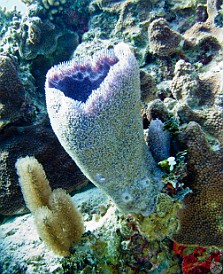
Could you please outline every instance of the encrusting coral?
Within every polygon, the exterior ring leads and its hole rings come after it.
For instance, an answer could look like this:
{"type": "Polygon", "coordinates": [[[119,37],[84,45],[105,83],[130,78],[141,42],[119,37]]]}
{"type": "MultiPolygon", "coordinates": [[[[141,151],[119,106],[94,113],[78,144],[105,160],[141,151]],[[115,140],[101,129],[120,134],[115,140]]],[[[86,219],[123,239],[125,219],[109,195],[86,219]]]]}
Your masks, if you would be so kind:
{"type": "Polygon", "coordinates": [[[174,75],[175,75],[172,80],[170,87],[174,98],[178,100],[182,100],[188,104],[189,106],[193,106],[198,104],[199,102],[199,97],[197,96],[199,89],[199,80],[196,72],[194,67],[188,62],[183,61],[185,60],[180,59],[176,64],[175,66],[174,75]]]}
{"type": "Polygon", "coordinates": [[[167,21],[163,18],[161,18],[154,20],[150,25],[148,31],[150,47],[150,52],[159,56],[169,56],[176,52],[178,47],[180,46],[180,41],[181,43],[182,38],[180,34],[170,29],[167,21]]]}
{"type": "Polygon", "coordinates": [[[53,191],[51,189],[42,166],[34,157],[27,157],[17,159],[16,166],[15,164],[19,177],[19,181],[25,201],[27,206],[34,215],[36,226],[39,234],[43,241],[58,255],[65,256],[70,254],[69,249],[72,244],[78,241],[83,233],[84,229],[82,218],[79,212],[73,204],[70,196],[62,189],[57,189],[53,191]]]}
{"type": "Polygon", "coordinates": [[[75,161],[85,175],[97,186],[113,199],[118,208],[127,213],[140,213],[146,216],[154,211],[154,198],[162,188],[161,179],[162,173],[156,164],[145,142],[140,111],[141,104],[140,95],[139,67],[134,55],[127,44],[121,43],[114,47],[114,51],[103,51],[94,55],[91,60],[81,60],[77,62],[73,61],[56,66],[50,69],[47,75],[46,86],[46,98],[47,108],[52,127],[60,142],[68,153],[75,161]]]}
{"type": "Polygon", "coordinates": [[[48,20],[43,20],[36,16],[34,17],[24,17],[21,23],[20,29],[21,35],[21,39],[19,39],[19,52],[22,58],[29,60],[36,58],[37,55],[44,54],[49,54],[56,50],[57,45],[57,41],[60,36],[62,36],[62,32],[59,27],[48,20]]]}
{"type": "Polygon", "coordinates": [[[146,238],[150,241],[158,240],[161,241],[166,237],[172,237],[173,234],[178,230],[180,223],[178,218],[177,217],[177,213],[181,207],[181,203],[176,201],[172,198],[166,194],[162,193],[160,193],[157,198],[155,208],[155,212],[151,214],[151,215],[140,220],[138,226],[141,233],[146,236],[146,238]]]}

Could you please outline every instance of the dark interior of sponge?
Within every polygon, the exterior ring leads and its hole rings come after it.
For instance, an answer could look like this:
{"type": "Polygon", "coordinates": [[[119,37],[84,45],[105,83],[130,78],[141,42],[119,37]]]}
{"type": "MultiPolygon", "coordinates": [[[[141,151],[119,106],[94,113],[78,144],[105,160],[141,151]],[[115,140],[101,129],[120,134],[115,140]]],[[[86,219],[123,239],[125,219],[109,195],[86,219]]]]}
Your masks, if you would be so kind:
{"type": "Polygon", "coordinates": [[[103,81],[107,75],[109,71],[111,66],[115,64],[119,60],[112,58],[110,59],[106,57],[99,59],[94,67],[89,64],[79,66],[75,65],[73,70],[69,70],[69,72],[66,72],[66,68],[63,72],[62,77],[56,79],[53,77],[48,80],[49,88],[54,88],[59,90],[63,92],[65,96],[69,97],[77,101],[86,102],[88,98],[92,91],[98,88],[103,81]]]}

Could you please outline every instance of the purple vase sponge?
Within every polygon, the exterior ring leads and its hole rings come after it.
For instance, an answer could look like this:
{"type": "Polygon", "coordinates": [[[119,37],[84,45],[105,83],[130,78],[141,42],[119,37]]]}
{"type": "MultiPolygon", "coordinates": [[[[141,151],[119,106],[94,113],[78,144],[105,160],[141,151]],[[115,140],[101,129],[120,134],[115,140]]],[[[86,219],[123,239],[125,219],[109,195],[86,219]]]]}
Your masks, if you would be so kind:
{"type": "Polygon", "coordinates": [[[94,54],[92,58],[63,63],[52,68],[47,72],[46,87],[46,98],[47,108],[52,127],[62,145],[80,168],[86,177],[109,196],[115,203],[119,209],[127,213],[140,213],[146,216],[154,211],[154,198],[160,192],[162,185],[160,181],[162,174],[156,165],[145,142],[140,111],[141,106],[140,97],[140,84],[138,64],[128,45],[120,43],[111,50],[103,50],[94,54]]]}

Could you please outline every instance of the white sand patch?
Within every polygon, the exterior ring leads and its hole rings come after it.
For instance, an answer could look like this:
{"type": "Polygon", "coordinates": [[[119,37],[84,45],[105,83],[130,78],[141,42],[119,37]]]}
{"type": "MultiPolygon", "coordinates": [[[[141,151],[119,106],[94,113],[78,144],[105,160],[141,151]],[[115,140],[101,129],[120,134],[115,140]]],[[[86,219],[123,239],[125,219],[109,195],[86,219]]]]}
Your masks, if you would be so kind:
{"type": "MultiPolygon", "coordinates": [[[[53,252],[49,250],[39,237],[35,226],[33,217],[30,213],[22,216],[6,219],[4,223],[0,225],[0,274],[19,273],[31,274],[34,273],[61,273],[60,257],[56,256],[53,252]]],[[[95,215],[97,215],[98,209],[103,206],[107,206],[109,202],[107,197],[97,188],[93,188],[77,194],[72,197],[74,202],[82,212],[85,223],[86,230],[94,231],[101,228],[106,221],[114,215],[114,206],[108,209],[104,216],[95,219],[95,215]]]]}

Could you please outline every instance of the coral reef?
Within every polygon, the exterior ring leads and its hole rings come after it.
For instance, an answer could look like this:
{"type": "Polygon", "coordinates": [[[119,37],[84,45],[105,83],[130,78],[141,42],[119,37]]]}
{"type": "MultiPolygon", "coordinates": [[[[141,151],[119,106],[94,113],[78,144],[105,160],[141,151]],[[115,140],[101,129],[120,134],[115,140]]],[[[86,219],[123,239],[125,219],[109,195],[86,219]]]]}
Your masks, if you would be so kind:
{"type": "Polygon", "coordinates": [[[124,41],[129,43],[134,48],[137,59],[140,65],[145,64],[146,56],[148,52],[148,40],[147,29],[151,20],[154,15],[153,9],[156,9],[157,15],[162,15],[164,11],[162,9],[162,2],[160,5],[155,1],[150,1],[150,2],[143,0],[131,1],[133,0],[121,1],[100,1],[96,0],[91,2],[89,6],[89,11],[91,16],[90,21],[90,26],[88,32],[84,34],[83,39],[84,41],[103,39],[110,39],[116,41],[124,41]]]}
{"type": "Polygon", "coordinates": [[[78,33],[83,32],[87,25],[87,21],[82,22],[81,14],[75,15],[75,5],[67,7],[63,6],[63,10],[60,15],[53,18],[51,18],[47,10],[40,1],[26,1],[27,7],[28,5],[27,14],[22,15],[16,11],[6,13],[10,19],[10,22],[3,21],[2,34],[0,41],[0,51],[9,56],[10,55],[19,59],[21,67],[28,66],[28,71],[32,73],[36,81],[36,87],[40,89],[37,94],[43,90],[44,82],[40,80],[45,77],[46,72],[56,59],[59,62],[66,60],[71,56],[79,41],[80,37],[78,33]],[[41,70],[37,67],[36,63],[41,64],[41,70]]]}
{"type": "Polygon", "coordinates": [[[188,194],[184,199],[184,207],[179,214],[181,224],[180,229],[174,237],[175,241],[185,244],[199,244],[205,246],[215,245],[222,248],[222,214],[223,210],[222,205],[223,198],[221,194],[223,185],[222,168],[222,139],[223,141],[222,120],[223,115],[221,104],[222,82],[222,59],[221,54],[222,50],[221,45],[222,38],[220,35],[222,29],[216,27],[213,23],[213,19],[208,18],[207,22],[197,23],[185,32],[184,36],[188,49],[187,53],[193,53],[188,58],[191,63],[195,63],[195,68],[189,63],[182,60],[176,62],[175,75],[170,86],[172,94],[177,100],[173,108],[174,113],[180,118],[181,123],[186,125],[180,129],[179,140],[188,151],[187,158],[187,169],[188,175],[185,181],[185,185],[191,189],[192,193],[188,194]],[[183,68],[183,73],[177,69],[179,65],[183,68]],[[203,65],[198,65],[198,62],[203,65]]]}
{"type": "Polygon", "coordinates": [[[127,44],[121,43],[114,47],[114,54],[112,51],[96,53],[90,61],[84,60],[79,63],[74,61],[51,68],[47,74],[46,87],[46,102],[51,124],[60,142],[88,178],[114,200],[117,206],[125,212],[138,213],[149,215],[154,210],[154,198],[162,188],[160,181],[162,174],[156,165],[145,143],[140,112],[140,98],[139,69],[136,59],[127,44]],[[105,120],[109,120],[109,125],[106,124],[105,120]]]}
{"type": "Polygon", "coordinates": [[[205,137],[205,135],[198,124],[194,122],[190,122],[185,129],[181,131],[179,138],[181,142],[186,143],[186,147],[188,152],[187,157],[187,162],[188,176],[184,185],[191,187],[189,188],[193,191],[184,198],[184,208],[179,212],[180,224],[181,222],[180,229],[173,238],[176,242],[186,244],[198,244],[202,246],[208,246],[213,245],[222,247],[223,243],[223,220],[222,216],[223,208],[223,165],[222,167],[223,157],[221,153],[213,151],[210,147],[205,137]]]}
{"type": "MultiPolygon", "coordinates": [[[[89,61],[95,52],[102,49],[109,52],[117,43],[125,41],[133,50],[140,68],[141,101],[140,105],[147,146],[146,154],[149,148],[160,145],[147,138],[149,126],[157,119],[161,120],[171,137],[169,155],[158,164],[163,171],[161,196],[156,196],[154,201],[160,201],[158,197],[165,197],[163,204],[170,210],[161,216],[156,215],[158,204],[153,205],[155,210],[149,217],[136,216],[137,221],[131,216],[126,216],[116,210],[99,191],[96,201],[91,197],[82,195],[79,202],[84,217],[87,230],[79,244],[71,249],[72,257],[59,260],[48,251],[38,237],[32,224],[32,220],[28,214],[2,225],[0,231],[0,273],[83,273],[101,272],[112,273],[193,273],[214,271],[215,266],[222,265],[222,253],[215,248],[194,247],[199,244],[222,246],[222,196],[223,102],[222,20],[223,16],[222,1],[202,0],[162,0],[158,1],[136,0],[115,1],[107,0],[80,1],[54,0],[22,0],[27,5],[27,14],[21,13],[15,8],[9,12],[0,8],[0,98],[0,214],[9,215],[27,212],[18,183],[18,178],[14,166],[17,159],[26,155],[33,155],[42,163],[53,189],[63,186],[70,192],[86,184],[86,179],[60,145],[50,127],[46,114],[44,91],[45,75],[51,66],[72,58],[89,61]],[[169,237],[181,243],[192,245],[191,247],[173,245],[169,237]],[[140,231],[140,220],[147,233],[142,235],[140,231]],[[182,200],[183,206],[176,217],[179,202],[180,206],[182,200]],[[161,230],[156,233],[158,225],[161,230]]],[[[141,164],[137,156],[132,163],[124,162],[122,170],[129,169],[132,173],[136,173],[133,167],[141,164]]],[[[103,122],[108,129],[119,118],[108,114],[103,122]]],[[[123,118],[128,116],[133,106],[128,106],[122,109],[123,118]]],[[[126,130],[121,137],[124,146],[128,143],[126,130]]],[[[88,131],[87,141],[91,144],[92,132],[88,131]]],[[[129,130],[136,131],[131,120],[129,130]]],[[[109,71],[119,63],[114,59],[115,64],[111,65],[109,71]]],[[[128,149],[134,151],[136,141],[128,149]]],[[[118,188],[123,186],[121,178],[118,182],[118,188]]],[[[113,137],[112,131],[107,142],[113,137]]],[[[109,157],[114,152],[109,149],[109,157]]],[[[103,183],[103,176],[98,178],[103,183]]],[[[144,164],[144,169],[149,168],[144,164]]]]}
{"type": "Polygon", "coordinates": [[[71,245],[80,240],[84,230],[82,218],[79,212],[72,202],[71,197],[62,189],[57,189],[53,191],[51,189],[45,173],[41,164],[33,157],[26,156],[17,160],[15,165],[19,176],[19,181],[22,191],[24,199],[28,207],[34,216],[38,232],[41,238],[46,244],[49,247],[57,254],[63,256],[71,255],[69,249],[71,245]]]}
{"type": "Polygon", "coordinates": [[[19,40],[19,50],[20,56],[26,60],[30,60],[35,58],[39,55],[47,54],[54,52],[57,46],[57,41],[60,36],[62,36],[62,32],[59,27],[55,25],[51,22],[46,20],[44,21],[37,17],[24,17],[21,23],[20,34],[21,32],[21,40],[19,40]]]}
{"type": "Polygon", "coordinates": [[[52,64],[53,59],[60,62],[70,57],[79,42],[78,34],[74,31],[65,28],[62,20],[56,22],[48,17],[47,12],[39,1],[24,1],[28,7],[27,13],[22,15],[16,9],[10,12],[0,10],[1,15],[0,34],[0,46],[1,58],[0,65],[1,69],[0,110],[0,140],[1,144],[0,149],[0,215],[12,215],[27,212],[18,183],[18,178],[14,168],[16,160],[27,155],[33,155],[42,163],[53,188],[61,187],[60,182],[64,184],[64,188],[70,192],[81,186],[86,184],[87,181],[73,162],[61,147],[54,135],[46,118],[46,113],[44,93],[44,85],[46,72],[52,64]],[[52,171],[56,169],[57,173],[52,171]],[[71,174],[74,174],[73,179],[71,174]]]}
{"type": "Polygon", "coordinates": [[[149,39],[150,52],[159,56],[171,56],[171,55],[179,50],[178,47],[182,39],[181,35],[178,33],[170,29],[168,24],[166,20],[164,18],[160,18],[155,20],[149,25],[148,33],[149,39]]]}
{"type": "MultiPolygon", "coordinates": [[[[205,246],[214,245],[222,247],[222,204],[223,198],[221,194],[223,185],[222,168],[222,146],[223,142],[222,119],[223,115],[222,108],[222,37],[222,28],[216,27],[214,18],[219,11],[211,12],[209,7],[216,8],[209,5],[208,16],[203,22],[198,22],[186,30],[182,35],[184,42],[180,52],[168,61],[167,72],[163,67],[168,57],[163,56],[153,69],[152,65],[148,64],[143,70],[152,73],[154,79],[156,79],[158,91],[155,93],[160,96],[159,88],[168,83],[167,90],[169,89],[160,100],[153,100],[148,103],[144,118],[148,120],[147,125],[154,119],[158,118],[166,124],[170,118],[178,120],[178,130],[172,135],[171,152],[173,155],[180,150],[187,149],[187,154],[186,159],[187,167],[186,171],[187,175],[183,179],[184,188],[188,188],[192,191],[183,197],[183,201],[184,207],[179,212],[180,229],[173,238],[177,242],[193,245],[199,244],[205,246]]],[[[182,32],[182,26],[178,29],[182,32]]]]}

